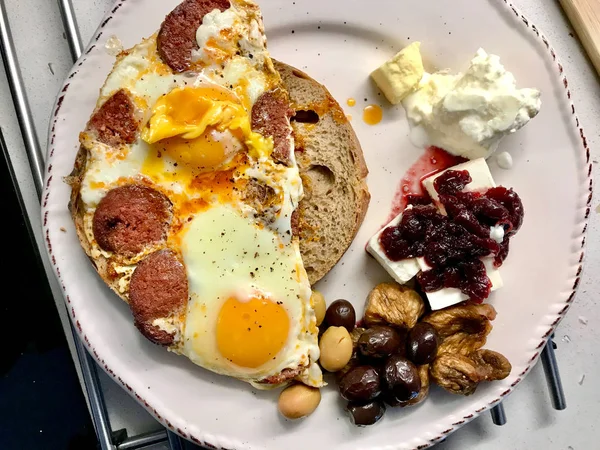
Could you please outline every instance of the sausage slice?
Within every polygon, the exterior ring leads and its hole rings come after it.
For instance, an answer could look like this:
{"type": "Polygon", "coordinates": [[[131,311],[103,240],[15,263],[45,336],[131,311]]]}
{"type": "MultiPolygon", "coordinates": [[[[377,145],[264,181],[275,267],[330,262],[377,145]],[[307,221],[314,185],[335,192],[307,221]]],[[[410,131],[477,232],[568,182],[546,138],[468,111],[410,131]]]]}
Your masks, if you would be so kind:
{"type": "Polygon", "coordinates": [[[251,124],[253,131],[257,132],[266,137],[273,136],[274,147],[272,158],[284,164],[288,165],[290,161],[290,155],[293,147],[291,138],[292,130],[290,123],[290,119],[293,115],[293,111],[290,107],[288,97],[283,91],[277,90],[272,90],[264,93],[258,98],[252,109],[251,118],[251,124]]]}
{"type": "Polygon", "coordinates": [[[131,277],[129,292],[129,303],[137,327],[146,338],[155,343],[162,345],[171,345],[174,340],[174,334],[167,332],[152,324],[155,319],[171,317],[182,313],[187,304],[188,294],[188,282],[184,266],[173,251],[169,249],[163,249],[149,255],[138,264],[131,277]]]}
{"type": "Polygon", "coordinates": [[[111,189],[99,203],[94,214],[92,226],[94,236],[98,244],[102,249],[120,254],[129,257],[134,256],[143,250],[146,246],[160,243],[166,239],[172,216],[172,205],[166,196],[152,188],[137,184],[131,184],[111,189]]]}
{"type": "Polygon", "coordinates": [[[185,0],[170,13],[166,17],[160,28],[157,39],[157,49],[160,56],[165,63],[175,72],[183,72],[189,69],[191,61],[192,50],[197,49],[196,32],[206,14],[216,9],[224,11],[231,7],[229,0],[185,0]]]}
{"type": "Polygon", "coordinates": [[[109,145],[130,144],[136,141],[139,123],[134,114],[134,105],[129,95],[124,89],[120,89],[111,96],[91,117],[88,126],[89,129],[96,131],[99,141],[109,145]]]}

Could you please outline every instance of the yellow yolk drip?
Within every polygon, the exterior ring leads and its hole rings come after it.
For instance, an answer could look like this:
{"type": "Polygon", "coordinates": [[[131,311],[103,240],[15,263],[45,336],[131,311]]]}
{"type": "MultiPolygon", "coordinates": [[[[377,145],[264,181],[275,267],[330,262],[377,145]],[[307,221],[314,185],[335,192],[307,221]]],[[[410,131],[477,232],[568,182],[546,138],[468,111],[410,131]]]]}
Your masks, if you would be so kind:
{"type": "Polygon", "coordinates": [[[142,139],[148,143],[160,147],[178,162],[202,169],[219,167],[231,154],[224,145],[221,133],[228,131],[236,138],[247,146],[250,154],[256,157],[269,155],[273,150],[272,138],[267,139],[252,131],[248,112],[234,93],[225,89],[212,87],[191,87],[177,88],[160,98],[153,108],[149,124],[142,132],[142,139]]]}
{"type": "Polygon", "coordinates": [[[379,123],[382,119],[383,113],[382,108],[377,105],[369,105],[364,108],[363,113],[363,121],[369,125],[375,125],[379,123]]]}
{"type": "Polygon", "coordinates": [[[287,341],[290,325],[288,315],[282,306],[269,300],[260,298],[253,298],[247,302],[242,302],[235,298],[229,298],[223,305],[219,314],[217,326],[217,343],[219,351],[223,356],[236,365],[249,368],[256,368],[275,358],[287,341]]]}

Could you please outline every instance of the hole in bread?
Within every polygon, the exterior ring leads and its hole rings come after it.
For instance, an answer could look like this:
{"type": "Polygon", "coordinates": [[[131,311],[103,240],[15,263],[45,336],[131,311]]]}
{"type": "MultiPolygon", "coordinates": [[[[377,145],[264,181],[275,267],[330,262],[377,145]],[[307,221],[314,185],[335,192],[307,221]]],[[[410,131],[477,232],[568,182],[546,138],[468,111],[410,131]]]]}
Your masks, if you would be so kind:
{"type": "Polygon", "coordinates": [[[317,113],[313,110],[297,110],[294,115],[291,119],[291,121],[295,121],[300,123],[304,123],[315,124],[319,122],[319,117],[317,113]]]}
{"type": "Polygon", "coordinates": [[[296,69],[293,69],[292,72],[293,75],[298,78],[305,79],[309,79],[309,77],[307,75],[300,71],[296,69]]]}
{"type": "Polygon", "coordinates": [[[308,170],[307,173],[311,181],[310,185],[311,185],[313,195],[321,195],[326,194],[332,190],[335,184],[335,176],[333,172],[327,166],[319,165],[311,165],[308,170]]]}

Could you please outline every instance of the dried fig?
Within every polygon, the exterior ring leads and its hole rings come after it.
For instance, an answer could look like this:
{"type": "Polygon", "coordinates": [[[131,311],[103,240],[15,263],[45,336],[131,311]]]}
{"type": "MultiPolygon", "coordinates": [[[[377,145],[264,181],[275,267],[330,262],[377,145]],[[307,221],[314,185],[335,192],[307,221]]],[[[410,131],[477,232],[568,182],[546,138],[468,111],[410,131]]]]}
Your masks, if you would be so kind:
{"type": "Polygon", "coordinates": [[[459,332],[444,338],[438,348],[437,355],[440,355],[444,353],[459,354],[467,357],[484,346],[488,335],[492,328],[491,323],[486,321],[486,328],[480,333],[474,334],[470,334],[463,332],[459,332]]]}
{"type": "Polygon", "coordinates": [[[444,353],[436,358],[432,364],[430,370],[431,380],[449,392],[466,396],[474,393],[480,381],[485,380],[486,371],[482,371],[477,363],[468,357],[457,354],[444,353]]]}
{"type": "Polygon", "coordinates": [[[378,325],[392,325],[409,329],[413,327],[425,311],[425,305],[423,300],[417,292],[411,289],[396,283],[381,283],[374,288],[370,293],[368,297],[364,317],[365,321],[369,326],[378,325]]]}
{"type": "Polygon", "coordinates": [[[468,334],[482,334],[487,335],[491,329],[490,321],[495,319],[496,315],[495,309],[490,304],[468,304],[464,305],[459,305],[432,312],[423,318],[423,322],[431,324],[436,330],[440,338],[443,339],[456,333],[462,332],[468,334]]]}
{"type": "Polygon", "coordinates": [[[510,374],[512,367],[506,357],[499,353],[491,350],[482,349],[470,355],[470,358],[478,364],[481,368],[485,368],[486,372],[486,381],[501,380],[505,378],[510,374]]]}
{"type": "Polygon", "coordinates": [[[352,341],[354,350],[356,350],[358,343],[358,341],[363,332],[367,329],[359,327],[355,327],[350,333],[350,334],[352,341]]]}
{"type": "Polygon", "coordinates": [[[481,349],[468,356],[460,354],[455,354],[445,353],[438,356],[434,361],[430,370],[430,374],[433,381],[441,387],[450,392],[465,395],[469,395],[475,392],[480,381],[491,381],[505,379],[510,373],[512,367],[509,361],[500,353],[485,349],[481,349]]]}

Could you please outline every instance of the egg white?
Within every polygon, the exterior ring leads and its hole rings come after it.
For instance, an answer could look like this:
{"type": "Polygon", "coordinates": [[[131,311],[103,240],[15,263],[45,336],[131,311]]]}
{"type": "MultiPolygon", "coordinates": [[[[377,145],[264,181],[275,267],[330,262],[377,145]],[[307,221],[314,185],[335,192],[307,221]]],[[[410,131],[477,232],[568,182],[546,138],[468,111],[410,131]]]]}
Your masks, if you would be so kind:
{"type": "Polygon", "coordinates": [[[223,374],[234,374],[237,378],[248,380],[260,380],[290,367],[306,366],[308,371],[309,360],[316,361],[319,356],[319,349],[315,339],[316,321],[313,310],[310,306],[311,288],[301,262],[300,252],[297,243],[280,247],[281,240],[272,230],[258,226],[230,207],[224,205],[213,207],[194,218],[185,231],[181,248],[189,280],[189,299],[182,345],[177,351],[185,355],[198,365],[223,374]],[[290,328],[286,344],[273,359],[256,368],[246,368],[238,366],[224,358],[217,349],[216,329],[219,312],[223,304],[233,293],[240,298],[251,297],[255,291],[264,293],[268,297],[281,302],[290,319],[290,328]]]}

